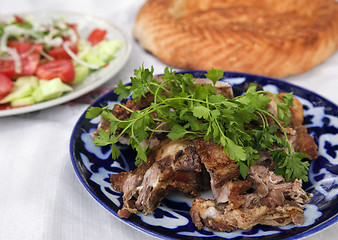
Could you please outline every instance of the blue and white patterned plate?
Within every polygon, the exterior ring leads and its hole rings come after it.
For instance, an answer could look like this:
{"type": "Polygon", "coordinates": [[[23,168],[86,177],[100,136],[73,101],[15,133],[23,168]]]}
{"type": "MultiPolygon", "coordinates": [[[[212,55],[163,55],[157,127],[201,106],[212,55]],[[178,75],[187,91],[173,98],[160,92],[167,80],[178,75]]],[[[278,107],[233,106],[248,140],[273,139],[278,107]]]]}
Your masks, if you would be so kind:
{"type": "MultiPolygon", "coordinates": [[[[231,233],[211,231],[205,228],[199,231],[195,227],[191,220],[189,212],[192,200],[179,193],[169,194],[162,202],[158,209],[152,214],[145,216],[140,213],[135,214],[128,219],[120,219],[127,224],[151,235],[164,239],[211,239],[251,239],[255,238],[264,239],[295,239],[305,237],[331,225],[338,220],[338,138],[338,107],[334,104],[312,92],[279,80],[246,74],[225,72],[223,81],[230,83],[233,87],[235,95],[243,93],[244,83],[255,82],[261,84],[265,90],[273,92],[292,92],[304,104],[304,123],[310,133],[314,138],[319,147],[319,158],[311,163],[308,182],[304,184],[305,191],[312,192],[314,196],[306,206],[304,214],[304,225],[297,227],[292,224],[282,227],[263,226],[259,225],[248,231],[237,230],[231,233]]],[[[117,217],[117,212],[122,205],[122,194],[113,190],[110,186],[109,176],[123,171],[128,171],[135,168],[134,163],[135,154],[129,147],[119,146],[122,155],[117,161],[112,160],[110,147],[94,147],[90,133],[95,131],[100,118],[86,119],[84,113],[77,122],[72,134],[70,144],[70,153],[75,172],[81,182],[87,190],[100,204],[117,217]]],[[[111,91],[99,98],[92,106],[105,106],[117,101],[117,96],[111,91]]],[[[200,71],[187,72],[203,79],[205,72],[200,71]]],[[[201,196],[210,194],[206,192],[201,196]]]]}

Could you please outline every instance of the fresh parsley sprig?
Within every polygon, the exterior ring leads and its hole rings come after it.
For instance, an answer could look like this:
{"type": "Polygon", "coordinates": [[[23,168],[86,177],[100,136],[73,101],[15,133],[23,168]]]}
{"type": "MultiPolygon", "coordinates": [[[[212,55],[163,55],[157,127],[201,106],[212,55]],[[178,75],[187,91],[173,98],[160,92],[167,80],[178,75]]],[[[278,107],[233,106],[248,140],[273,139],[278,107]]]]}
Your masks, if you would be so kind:
{"type": "MultiPolygon", "coordinates": [[[[259,157],[258,150],[263,151],[269,150],[273,159],[278,165],[276,173],[282,175],[288,180],[302,179],[307,182],[308,163],[302,161],[304,154],[291,152],[290,143],[284,128],[290,121],[290,113],[289,108],[292,104],[292,93],[281,96],[263,91],[256,91],[256,84],[251,84],[245,94],[229,99],[216,93],[213,85],[194,85],[194,77],[190,74],[178,74],[167,67],[160,81],[153,76],[154,69],[146,69],[142,67],[134,71],[135,76],[131,78],[132,85],[125,85],[120,81],[115,90],[121,100],[131,95],[134,102],[140,101],[149,94],[153,97],[153,102],[145,109],[134,111],[121,104],[125,109],[131,113],[129,118],[124,120],[117,119],[107,107],[102,108],[96,107],[89,108],[86,115],[87,118],[93,118],[100,115],[110,122],[110,129],[106,132],[101,130],[93,141],[97,146],[112,145],[112,155],[114,159],[119,156],[119,152],[114,145],[122,135],[126,134],[130,136],[129,144],[137,151],[136,164],[147,161],[147,153],[149,149],[149,139],[156,133],[165,132],[169,138],[173,140],[185,137],[190,139],[201,138],[211,140],[222,147],[238,165],[242,177],[246,178],[250,166],[255,164],[259,157]],[[272,96],[277,106],[277,117],[267,111],[272,96]],[[275,145],[281,147],[278,151],[273,149],[275,145]],[[269,124],[269,119],[273,120],[274,124],[269,124]],[[164,124],[167,128],[161,128],[164,124]],[[119,127],[120,131],[116,132],[119,127]]],[[[205,74],[214,84],[223,77],[223,70],[212,69],[205,74]]]]}

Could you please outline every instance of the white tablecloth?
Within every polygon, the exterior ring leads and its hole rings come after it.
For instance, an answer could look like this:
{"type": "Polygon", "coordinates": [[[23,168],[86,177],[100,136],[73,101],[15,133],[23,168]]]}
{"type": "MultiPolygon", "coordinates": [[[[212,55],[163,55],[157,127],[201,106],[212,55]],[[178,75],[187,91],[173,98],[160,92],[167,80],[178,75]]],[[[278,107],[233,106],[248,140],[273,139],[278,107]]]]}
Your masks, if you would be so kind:
{"type": "MultiPolygon", "coordinates": [[[[0,184],[0,239],[65,239],[98,239],[103,240],[122,239],[153,239],[153,238],[126,225],[114,217],[91,197],[77,179],[72,167],[68,150],[70,136],[76,122],[88,105],[77,102],[81,104],[65,104],[41,111],[22,115],[0,118],[0,131],[1,135],[0,154],[1,177],[0,184]]],[[[36,10],[66,10],[87,13],[107,19],[125,31],[132,38],[131,30],[137,13],[144,0],[59,0],[54,2],[39,0],[2,0],[0,8],[0,14],[15,13],[36,10]]],[[[301,75],[285,78],[289,82],[313,91],[327,98],[336,104],[338,103],[338,52],[315,69],[301,75]]],[[[134,40],[131,58],[123,69],[109,82],[102,87],[110,88],[120,80],[128,81],[134,70],[143,64],[147,67],[154,66],[156,74],[164,70],[165,65],[143,50],[134,40]]],[[[337,239],[338,231],[338,225],[336,224],[306,239],[321,239],[330,240],[337,239]]]]}

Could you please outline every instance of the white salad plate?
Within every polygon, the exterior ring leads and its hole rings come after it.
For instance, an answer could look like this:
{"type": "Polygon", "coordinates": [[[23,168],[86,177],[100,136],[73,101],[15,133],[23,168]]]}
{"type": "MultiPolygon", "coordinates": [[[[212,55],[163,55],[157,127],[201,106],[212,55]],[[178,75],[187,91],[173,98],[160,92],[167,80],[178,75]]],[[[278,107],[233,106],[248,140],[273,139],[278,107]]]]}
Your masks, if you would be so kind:
{"type": "MultiPolygon", "coordinates": [[[[89,119],[85,118],[85,111],[75,125],[70,141],[70,155],[75,173],[82,184],[93,198],[113,215],[128,225],[145,233],[161,239],[182,239],[191,240],[214,239],[253,240],[251,239],[269,240],[286,239],[290,240],[303,238],[318,232],[338,221],[338,106],[315,93],[280,80],[247,74],[240,73],[224,72],[224,77],[221,81],[227,82],[233,87],[234,93],[237,96],[243,93],[245,84],[254,82],[259,84],[266,90],[274,93],[283,92],[292,92],[303,105],[304,113],[304,125],[318,146],[318,158],[312,161],[309,168],[309,181],[303,184],[304,190],[314,195],[306,205],[304,211],[304,223],[300,226],[290,224],[280,227],[257,225],[250,230],[236,230],[232,232],[215,232],[204,227],[200,231],[194,226],[189,212],[193,199],[176,192],[168,194],[162,201],[160,206],[153,213],[146,216],[139,212],[126,219],[119,218],[117,214],[123,203],[122,198],[122,193],[113,190],[110,181],[110,175],[130,170],[135,168],[135,151],[128,146],[116,144],[121,154],[117,160],[112,159],[111,146],[96,147],[92,141],[91,133],[95,131],[100,121],[100,117],[89,119]]],[[[98,98],[91,106],[102,107],[119,102],[117,96],[113,90],[98,98]]],[[[201,71],[187,72],[198,78],[205,78],[205,72],[201,71]]],[[[207,190],[202,197],[212,195],[207,190]]]]}
{"type": "MultiPolygon", "coordinates": [[[[77,98],[95,89],[113,78],[122,68],[130,57],[132,46],[131,40],[116,26],[108,21],[91,15],[71,12],[57,11],[40,11],[38,12],[32,12],[20,14],[18,16],[28,18],[43,23],[49,23],[56,19],[64,18],[68,22],[77,24],[79,34],[81,38],[87,38],[91,31],[96,28],[107,30],[107,39],[114,40],[119,40],[122,42],[122,46],[115,54],[115,58],[105,67],[93,72],[85,78],[83,82],[72,85],[73,91],[66,94],[58,98],[51,100],[23,107],[1,110],[0,111],[0,117],[8,116],[26,113],[44,109],[64,103],[77,98]]],[[[0,15],[0,21],[7,21],[13,18],[13,15],[0,15]]]]}

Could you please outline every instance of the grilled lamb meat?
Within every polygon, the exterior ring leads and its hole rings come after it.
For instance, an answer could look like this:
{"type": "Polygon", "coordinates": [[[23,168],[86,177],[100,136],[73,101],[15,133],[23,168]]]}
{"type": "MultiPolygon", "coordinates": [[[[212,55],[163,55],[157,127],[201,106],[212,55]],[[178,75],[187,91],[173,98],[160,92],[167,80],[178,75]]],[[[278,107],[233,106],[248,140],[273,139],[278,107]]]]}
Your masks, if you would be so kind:
{"type": "Polygon", "coordinates": [[[302,208],[301,204],[302,204],[310,200],[310,195],[301,188],[302,184],[302,180],[296,180],[293,182],[286,182],[282,176],[277,176],[273,171],[269,171],[265,166],[255,165],[250,167],[248,179],[253,181],[253,187],[252,187],[261,199],[261,204],[270,206],[275,207],[282,205],[287,201],[295,201],[295,204],[302,208]]]}
{"type": "Polygon", "coordinates": [[[246,202],[245,198],[245,194],[250,188],[252,184],[252,182],[247,180],[239,180],[233,181],[231,180],[226,183],[221,187],[214,189],[213,194],[216,203],[218,204],[225,203],[229,203],[229,206],[233,209],[238,208],[246,202]]]}
{"type": "MultiPolygon", "coordinates": [[[[231,159],[227,153],[225,153],[222,147],[217,145],[211,141],[206,141],[203,139],[195,139],[195,143],[198,155],[200,156],[201,162],[203,164],[210,175],[210,183],[213,195],[217,202],[223,202],[228,199],[228,196],[232,190],[237,188],[229,185],[229,181],[238,179],[240,176],[239,168],[235,161],[231,159]]],[[[237,187],[238,190],[243,187],[237,187]]]]}
{"type": "MultiPolygon", "coordinates": [[[[303,106],[301,102],[295,97],[293,97],[293,106],[289,108],[291,113],[290,126],[285,128],[289,140],[291,144],[291,149],[297,152],[301,152],[307,155],[310,160],[317,159],[317,146],[312,136],[309,135],[306,128],[302,125],[303,123],[304,115],[303,106]]],[[[267,105],[269,106],[267,111],[271,113],[277,118],[277,104],[275,100],[270,93],[266,95],[271,98],[271,102],[267,105]]],[[[287,93],[279,93],[280,97],[281,96],[287,93]]],[[[272,123],[272,119],[268,117],[271,122],[272,123]]],[[[281,122],[282,126],[285,124],[281,122]]]]}
{"type": "Polygon", "coordinates": [[[199,138],[195,140],[196,149],[201,159],[201,161],[205,166],[211,177],[211,183],[212,187],[216,187],[216,188],[220,186],[227,181],[239,178],[240,174],[238,165],[230,157],[227,153],[225,153],[222,147],[217,145],[210,140],[208,141],[199,138]]]}
{"type": "MultiPolygon", "coordinates": [[[[219,81],[217,81],[215,85],[215,90],[217,94],[220,94],[226,97],[227,98],[232,98],[234,97],[233,93],[233,89],[232,89],[231,85],[225,82],[219,81]]],[[[211,85],[214,83],[210,80],[205,78],[196,78],[194,82],[195,85],[199,84],[202,85],[211,85]]]]}
{"type": "Polygon", "coordinates": [[[216,231],[232,231],[239,228],[246,230],[251,229],[254,225],[261,224],[276,226],[282,226],[292,222],[297,225],[301,225],[303,221],[303,204],[310,199],[310,195],[301,188],[301,181],[297,179],[294,183],[285,181],[282,176],[277,176],[265,166],[257,165],[251,167],[246,181],[229,182],[224,185],[227,190],[227,199],[221,202],[216,200],[205,200],[200,198],[196,198],[193,203],[192,207],[190,211],[192,219],[197,228],[200,229],[205,226],[216,231]],[[245,193],[250,187],[252,191],[245,193]]]}
{"type": "Polygon", "coordinates": [[[264,205],[258,206],[251,208],[243,208],[228,210],[219,206],[212,200],[205,200],[197,197],[194,201],[190,211],[192,219],[195,225],[199,230],[204,226],[205,226],[215,231],[225,231],[230,232],[236,229],[241,229],[248,230],[258,224],[277,226],[283,226],[293,221],[297,225],[301,225],[303,221],[303,213],[302,209],[288,204],[274,208],[270,208],[264,205]]]}
{"type": "Polygon", "coordinates": [[[316,159],[317,157],[317,146],[312,136],[309,135],[305,126],[301,125],[295,128],[296,132],[296,139],[294,142],[294,147],[295,151],[300,152],[307,154],[308,158],[311,160],[316,159]]]}
{"type": "MultiPolygon", "coordinates": [[[[123,192],[124,205],[118,213],[119,217],[128,217],[139,210],[146,214],[154,211],[166,194],[176,189],[182,191],[191,196],[198,196],[200,190],[206,189],[210,186],[215,200],[196,199],[191,210],[191,215],[198,229],[204,225],[218,231],[231,231],[237,228],[248,229],[257,224],[266,224],[280,226],[292,222],[298,225],[302,223],[302,215],[303,203],[309,200],[309,196],[301,188],[301,181],[287,182],[280,176],[276,176],[273,172],[276,165],[270,158],[269,154],[261,153],[262,158],[258,160],[258,165],[251,166],[247,180],[241,180],[238,166],[221,147],[212,142],[201,139],[190,140],[182,139],[171,142],[166,138],[157,149],[153,148],[149,154],[147,163],[142,163],[136,170],[126,173],[122,173],[111,176],[112,186],[115,190],[123,192]],[[206,170],[210,176],[206,177],[206,170]],[[240,219],[237,215],[243,216],[240,219]]],[[[292,128],[286,128],[293,150],[301,151],[307,154],[312,158],[316,157],[315,144],[313,139],[295,117],[292,128]]],[[[297,114],[302,116],[302,109],[294,108],[292,113],[301,112],[297,114]]],[[[126,116],[116,110],[119,116],[126,116]]]]}
{"type": "MultiPolygon", "coordinates": [[[[282,226],[292,222],[297,225],[301,225],[303,221],[303,213],[304,203],[310,200],[310,196],[301,188],[302,182],[298,180],[291,182],[286,182],[283,177],[273,174],[277,164],[272,161],[270,153],[260,151],[261,158],[257,160],[256,165],[251,166],[246,180],[241,179],[239,167],[222,148],[210,140],[198,139],[193,140],[183,139],[171,141],[164,135],[154,135],[150,142],[150,149],[147,162],[142,163],[133,171],[119,173],[110,177],[113,189],[123,193],[123,207],[117,212],[121,218],[126,218],[139,211],[145,214],[153,212],[159,205],[162,199],[170,192],[176,190],[183,191],[187,196],[197,197],[193,202],[191,210],[191,217],[198,230],[205,226],[216,231],[232,231],[239,228],[247,230],[258,224],[263,224],[275,226],[282,226]],[[199,192],[211,188],[214,200],[206,200],[199,198],[199,192]]],[[[311,160],[317,157],[317,147],[313,139],[302,124],[303,120],[303,106],[295,97],[294,104],[290,109],[291,113],[291,125],[285,128],[289,140],[291,144],[291,151],[305,152],[311,160]]],[[[142,100],[134,104],[129,99],[124,105],[133,110],[143,109],[149,106],[153,100],[148,93],[142,100]]],[[[215,87],[217,93],[233,99],[233,92],[231,86],[225,83],[218,82],[215,87]]],[[[131,113],[121,106],[115,105],[112,111],[114,115],[121,120],[128,118],[131,113]]],[[[277,117],[277,104],[271,94],[271,100],[268,111],[277,117]]],[[[108,131],[110,123],[103,118],[95,135],[101,129],[108,131]]],[[[194,84],[212,84],[211,80],[205,79],[196,79],[194,84]]],[[[125,136],[120,143],[127,143],[129,138],[125,136]]],[[[273,118],[267,116],[269,123],[274,124],[273,118]]],[[[247,125],[261,124],[258,122],[254,122],[247,125]]],[[[161,83],[161,77],[154,77],[161,83]]],[[[279,131],[278,135],[285,136],[279,131]]]]}
{"type": "Polygon", "coordinates": [[[119,192],[123,192],[123,207],[118,212],[118,216],[122,218],[128,218],[132,214],[138,211],[135,205],[135,196],[137,196],[139,187],[142,183],[144,176],[148,169],[152,166],[155,161],[154,154],[149,154],[147,161],[142,163],[134,170],[127,172],[122,172],[118,174],[114,174],[110,175],[110,180],[112,184],[111,185],[114,190],[119,192]]]}
{"type": "MultiPolygon", "coordinates": [[[[309,159],[312,160],[317,158],[317,146],[312,136],[309,135],[306,128],[302,125],[303,123],[304,115],[303,106],[301,102],[295,97],[293,97],[293,105],[290,109],[291,115],[291,124],[290,122],[291,127],[295,130],[296,134],[296,139],[294,139],[293,146],[295,150],[295,151],[300,152],[307,154],[309,159]]],[[[285,93],[281,93],[282,96],[285,93]]]]}
{"type": "Polygon", "coordinates": [[[117,214],[121,217],[128,217],[139,210],[146,214],[153,212],[158,206],[166,194],[176,189],[183,192],[188,195],[195,197],[199,195],[199,191],[204,190],[209,188],[209,180],[197,154],[194,146],[190,140],[184,139],[173,141],[167,139],[162,143],[160,148],[149,155],[147,163],[143,163],[135,170],[127,173],[123,172],[119,174],[111,176],[112,187],[117,191],[122,191],[124,204],[122,208],[117,214]]]}
{"type": "MultiPolygon", "coordinates": [[[[113,115],[117,118],[121,120],[124,120],[129,118],[131,114],[131,112],[126,110],[126,108],[124,108],[118,105],[114,105],[114,107],[112,110],[113,115]]],[[[104,131],[108,131],[110,127],[110,123],[107,119],[101,118],[100,122],[96,131],[91,134],[93,138],[99,135],[99,131],[103,130],[104,131]]],[[[131,100],[127,100],[123,105],[133,111],[141,109],[141,106],[137,104],[133,104],[131,100]]],[[[128,144],[129,138],[130,137],[125,134],[118,141],[122,144],[128,144]]],[[[118,129],[116,133],[117,135],[121,130],[122,129],[118,129]]]]}

